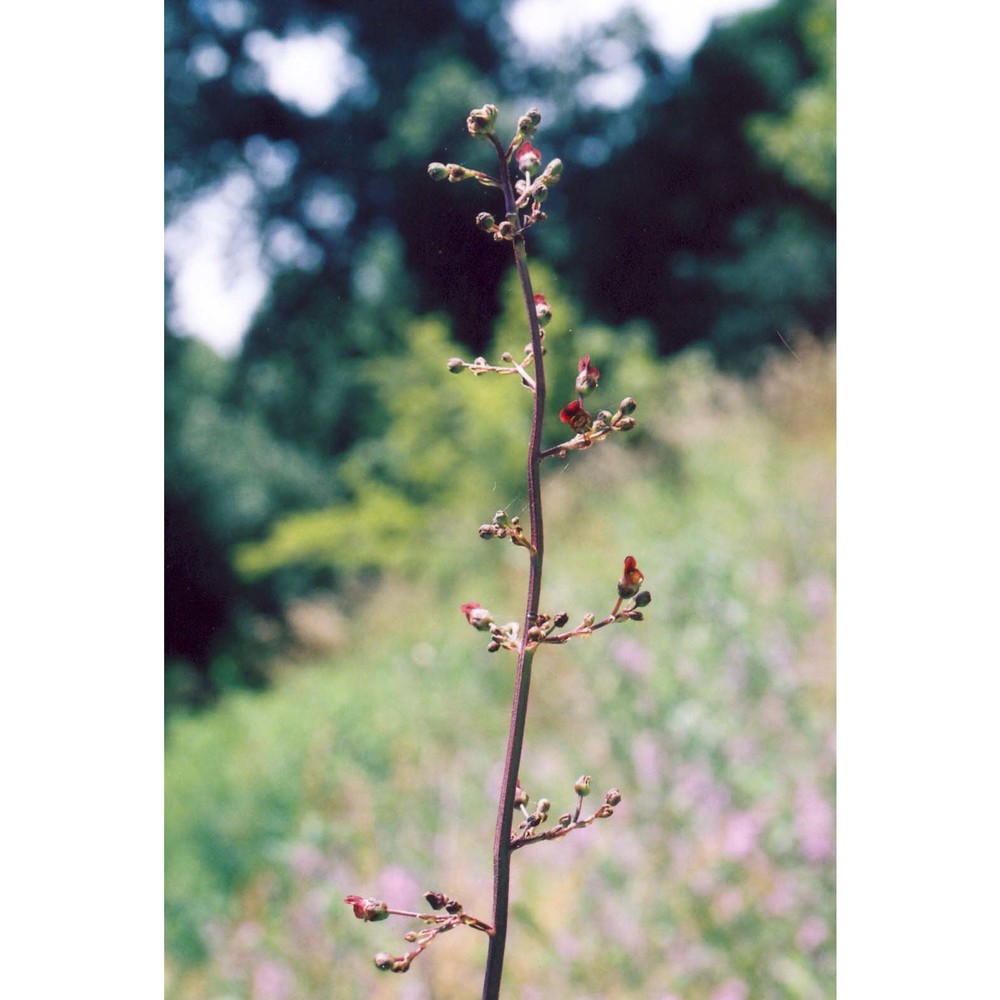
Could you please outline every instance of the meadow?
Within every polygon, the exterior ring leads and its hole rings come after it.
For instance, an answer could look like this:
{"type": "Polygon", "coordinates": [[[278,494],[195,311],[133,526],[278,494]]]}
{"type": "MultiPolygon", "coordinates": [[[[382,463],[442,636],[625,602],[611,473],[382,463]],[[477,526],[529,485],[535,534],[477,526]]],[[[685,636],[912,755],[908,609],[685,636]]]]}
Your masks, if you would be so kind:
{"type": "MultiPolygon", "coordinates": [[[[528,1000],[565,996],[598,1000],[822,1000],[834,994],[835,912],[835,351],[802,338],[745,381],[719,373],[699,350],[621,370],[622,388],[638,398],[638,430],[545,469],[546,571],[542,604],[550,611],[608,613],[624,556],[635,554],[653,597],[642,622],[623,623],[537,656],[521,780],[533,799],[551,798],[554,817],[572,806],[575,778],[590,773],[597,793],[618,786],[624,798],[613,817],[556,842],[536,844],[516,854],[504,994],[528,1000]]],[[[394,540],[410,554],[395,570],[362,575],[335,595],[318,595],[292,609],[301,641],[276,668],[274,685],[264,693],[229,694],[214,710],[169,721],[166,750],[166,996],[175,1000],[445,999],[479,996],[486,939],[460,930],[437,941],[403,977],[379,973],[371,962],[375,951],[403,952],[404,919],[362,925],[342,901],[350,893],[379,896],[402,908],[423,909],[422,892],[442,889],[479,916],[489,914],[493,823],[510,703],[513,657],[489,653],[458,607],[477,600],[503,621],[518,619],[523,603],[524,553],[476,534],[498,506],[523,514],[524,494],[489,492],[489,459],[394,540]]]]}

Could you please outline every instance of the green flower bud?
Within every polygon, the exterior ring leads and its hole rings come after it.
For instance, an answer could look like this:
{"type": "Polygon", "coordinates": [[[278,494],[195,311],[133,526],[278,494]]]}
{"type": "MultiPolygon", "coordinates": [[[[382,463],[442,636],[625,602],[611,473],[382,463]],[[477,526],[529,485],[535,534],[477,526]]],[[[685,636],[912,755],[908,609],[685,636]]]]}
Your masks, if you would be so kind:
{"type": "Polygon", "coordinates": [[[635,596],[634,601],[635,607],[646,607],[651,601],[651,595],[649,591],[642,591],[635,596]]]}
{"type": "Polygon", "coordinates": [[[561,160],[557,158],[549,162],[545,168],[540,180],[549,186],[556,184],[560,180],[563,170],[563,164],[561,160]]]}
{"type": "Polygon", "coordinates": [[[532,108],[518,119],[518,137],[527,137],[534,133],[541,121],[541,115],[538,109],[532,108]]]}
{"type": "Polygon", "coordinates": [[[619,411],[623,416],[633,413],[637,407],[637,403],[635,399],[631,397],[627,397],[620,402],[619,411]]]}
{"type": "Polygon", "coordinates": [[[449,175],[449,169],[443,164],[438,162],[434,162],[428,165],[428,173],[431,178],[436,181],[440,181],[448,179],[449,175]]]}
{"type": "Polygon", "coordinates": [[[537,811],[544,816],[547,815],[551,807],[551,802],[546,797],[539,800],[537,807],[537,811]]]}
{"type": "Polygon", "coordinates": [[[605,801],[608,806],[616,806],[622,801],[622,795],[619,789],[613,788],[606,793],[605,801]]]}
{"type": "Polygon", "coordinates": [[[465,366],[464,362],[461,358],[453,357],[448,360],[447,365],[449,371],[453,373],[461,372],[465,366]]]}
{"type": "Polygon", "coordinates": [[[574,789],[577,795],[583,797],[589,795],[591,788],[591,775],[582,775],[577,781],[574,786],[574,789]]]}
{"type": "Polygon", "coordinates": [[[377,968],[382,971],[392,971],[395,960],[393,956],[385,952],[379,952],[374,957],[374,963],[377,968]]]}

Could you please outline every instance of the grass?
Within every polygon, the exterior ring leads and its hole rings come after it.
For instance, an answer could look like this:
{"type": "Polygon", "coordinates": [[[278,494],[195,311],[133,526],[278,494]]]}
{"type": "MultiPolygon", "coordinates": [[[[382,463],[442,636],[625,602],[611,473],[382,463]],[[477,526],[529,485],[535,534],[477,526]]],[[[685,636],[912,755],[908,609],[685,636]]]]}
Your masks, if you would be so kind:
{"type": "MultiPolygon", "coordinates": [[[[828,997],[834,990],[834,353],[804,341],[749,383],[724,378],[698,352],[629,373],[641,430],[547,469],[545,610],[603,614],[612,606],[623,556],[635,554],[654,598],[643,623],[628,623],[538,654],[521,779],[533,798],[550,797],[554,816],[571,807],[573,781],[584,772],[594,776],[595,796],[616,785],[625,797],[614,817],[559,841],[531,846],[515,855],[511,936],[504,982],[506,996],[724,1000],[828,997]]],[[[337,598],[346,638],[328,657],[287,665],[273,691],[230,697],[216,712],[172,723],[167,746],[167,996],[181,1000],[204,998],[477,997],[486,947],[482,935],[459,931],[435,943],[404,977],[379,974],[370,961],[375,951],[403,952],[407,920],[362,925],[340,901],[349,893],[383,896],[399,908],[421,908],[423,890],[446,890],[476,914],[490,910],[492,826],[510,698],[512,656],[485,653],[483,636],[467,627],[457,605],[478,600],[503,621],[520,617],[525,559],[513,546],[479,540],[476,529],[502,501],[486,495],[479,510],[440,508],[416,534],[426,572],[383,579],[337,598]]]]}

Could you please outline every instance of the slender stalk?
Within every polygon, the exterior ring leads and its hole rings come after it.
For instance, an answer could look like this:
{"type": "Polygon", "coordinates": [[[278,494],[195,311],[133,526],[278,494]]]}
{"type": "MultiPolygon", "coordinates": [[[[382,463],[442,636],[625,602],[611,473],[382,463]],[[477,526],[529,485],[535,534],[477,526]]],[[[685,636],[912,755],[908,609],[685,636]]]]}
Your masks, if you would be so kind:
{"type": "Polygon", "coordinates": [[[527,487],[531,541],[535,550],[530,556],[529,575],[524,622],[513,693],[513,700],[495,834],[493,858],[494,872],[493,935],[490,939],[482,996],[483,1000],[499,1000],[508,922],[512,822],[516,787],[520,764],[527,715],[532,663],[536,647],[529,648],[526,637],[537,616],[541,589],[544,543],[540,475],[541,446],[546,388],[540,327],[535,308],[523,234],[520,228],[506,152],[495,136],[491,136],[499,161],[501,186],[504,194],[506,215],[515,230],[513,245],[516,266],[530,326],[533,362],[535,367],[532,421],[527,460],[527,487]]]}

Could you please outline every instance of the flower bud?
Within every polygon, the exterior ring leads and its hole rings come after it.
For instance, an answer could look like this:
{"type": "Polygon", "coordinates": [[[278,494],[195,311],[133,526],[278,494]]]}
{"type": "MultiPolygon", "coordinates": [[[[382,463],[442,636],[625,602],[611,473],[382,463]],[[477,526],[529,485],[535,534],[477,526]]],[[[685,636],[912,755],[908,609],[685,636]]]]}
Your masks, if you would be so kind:
{"type": "Polygon", "coordinates": [[[522,136],[527,137],[534,133],[541,121],[541,115],[538,109],[532,108],[522,116],[518,121],[518,137],[522,136]]]}
{"type": "Polygon", "coordinates": [[[530,798],[528,794],[521,786],[519,781],[517,781],[513,804],[515,808],[528,805],[530,798]]]}
{"type": "Polygon", "coordinates": [[[616,806],[621,802],[622,798],[620,790],[616,788],[613,788],[606,793],[605,801],[607,805],[616,806]]]}
{"type": "Polygon", "coordinates": [[[433,162],[428,165],[428,173],[431,178],[436,181],[442,181],[448,179],[449,175],[449,168],[443,164],[438,162],[433,162]]]}
{"type": "Polygon", "coordinates": [[[631,417],[626,417],[619,420],[615,426],[620,431],[626,432],[635,428],[636,424],[635,418],[631,417]]]}
{"type": "Polygon", "coordinates": [[[633,413],[637,407],[637,403],[635,399],[631,397],[627,397],[622,400],[619,407],[619,411],[623,416],[633,413]]]}
{"type": "Polygon", "coordinates": [[[485,136],[494,134],[495,126],[499,110],[493,104],[486,104],[481,108],[472,110],[467,119],[467,129],[472,136],[485,136]]]}
{"type": "Polygon", "coordinates": [[[459,608],[472,626],[478,630],[485,631],[489,630],[490,626],[493,622],[492,614],[487,610],[482,608],[478,603],[473,602],[464,604],[459,608]]]}
{"type": "Polygon", "coordinates": [[[447,363],[448,370],[453,373],[461,372],[465,366],[464,361],[460,358],[454,357],[449,359],[447,363]]]}
{"type": "Polygon", "coordinates": [[[350,895],[343,900],[352,907],[355,917],[366,922],[374,922],[383,920],[388,918],[389,914],[387,905],[384,901],[372,898],[363,898],[356,895],[350,895]]]}
{"type": "Polygon", "coordinates": [[[463,166],[458,164],[446,164],[447,174],[447,178],[449,182],[455,183],[460,182],[471,177],[475,174],[463,166]]]}
{"type": "Polygon", "coordinates": [[[561,160],[557,158],[549,162],[543,172],[541,179],[546,185],[551,186],[555,184],[560,180],[563,169],[563,164],[561,160]]]}
{"type": "Polygon", "coordinates": [[[480,537],[486,539],[494,537],[495,533],[494,525],[489,524],[483,524],[478,529],[480,537]]]}
{"type": "Polygon", "coordinates": [[[554,616],[553,621],[554,626],[560,628],[568,624],[569,616],[567,612],[563,611],[554,616]]]}
{"type": "Polygon", "coordinates": [[[501,239],[512,239],[514,234],[513,224],[508,220],[504,220],[497,226],[496,236],[501,239]]]}
{"type": "Polygon", "coordinates": [[[538,801],[537,810],[542,816],[546,816],[551,808],[551,802],[547,798],[543,798],[538,801]]]}
{"type": "Polygon", "coordinates": [[[644,577],[636,562],[635,557],[629,556],[625,558],[623,575],[618,583],[618,594],[623,599],[633,597],[638,593],[644,577]]]}
{"type": "Polygon", "coordinates": [[[551,320],[553,314],[550,306],[543,294],[538,293],[533,296],[536,315],[540,324],[545,324],[551,320]]]}
{"type": "Polygon", "coordinates": [[[600,377],[600,370],[595,366],[591,365],[591,357],[588,355],[582,357],[579,362],[578,373],[575,384],[576,390],[579,394],[583,395],[587,394],[597,387],[600,377]]]}
{"type": "Polygon", "coordinates": [[[565,813],[560,815],[558,822],[561,827],[568,827],[572,822],[572,813],[565,813]]]}
{"type": "Polygon", "coordinates": [[[536,183],[532,188],[532,196],[535,202],[539,204],[543,202],[547,198],[548,192],[548,188],[542,183],[536,183]]]}
{"type": "Polygon", "coordinates": [[[374,957],[374,964],[379,970],[386,971],[392,971],[395,960],[393,956],[385,952],[379,952],[374,957]]]}
{"type": "Polygon", "coordinates": [[[448,898],[444,893],[432,891],[428,891],[424,893],[424,898],[433,910],[438,910],[443,908],[448,900],[448,898]]]}
{"type": "Polygon", "coordinates": [[[493,216],[490,213],[482,212],[477,215],[475,222],[477,227],[486,232],[492,232],[497,229],[497,225],[493,216]]]}
{"type": "Polygon", "coordinates": [[[577,781],[574,786],[574,789],[577,795],[583,797],[589,795],[591,788],[591,775],[582,775],[577,781]]]}
{"type": "Polygon", "coordinates": [[[627,616],[632,620],[640,622],[644,620],[644,616],[642,612],[637,610],[627,612],[627,616]]]}
{"type": "Polygon", "coordinates": [[[635,596],[634,601],[634,606],[638,608],[647,606],[651,601],[651,595],[649,591],[642,591],[635,596]]]}

